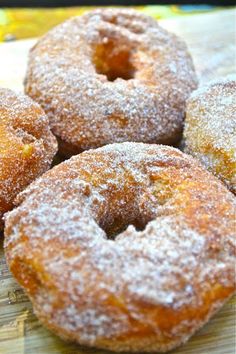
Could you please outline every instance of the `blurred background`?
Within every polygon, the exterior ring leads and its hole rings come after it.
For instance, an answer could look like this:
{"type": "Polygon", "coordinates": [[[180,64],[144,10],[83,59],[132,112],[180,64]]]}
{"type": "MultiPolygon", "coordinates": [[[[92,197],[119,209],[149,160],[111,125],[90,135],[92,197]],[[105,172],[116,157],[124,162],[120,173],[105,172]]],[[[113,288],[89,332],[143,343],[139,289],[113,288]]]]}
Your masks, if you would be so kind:
{"type": "Polygon", "coordinates": [[[226,6],[230,7],[236,4],[235,0],[196,0],[189,1],[185,0],[169,1],[156,1],[148,0],[150,1],[130,0],[131,1],[119,0],[107,1],[103,0],[99,1],[93,0],[84,1],[76,0],[0,0],[0,42],[12,41],[18,39],[22,39],[40,36],[54,26],[72,16],[80,15],[92,7],[105,6],[131,6],[137,8],[143,12],[156,18],[157,19],[170,18],[178,16],[187,16],[200,13],[219,11],[226,6]]]}
{"type": "Polygon", "coordinates": [[[168,4],[202,4],[223,5],[229,5],[233,6],[235,4],[235,0],[175,0],[177,1],[169,0],[162,0],[156,1],[148,0],[150,1],[138,0],[129,0],[131,1],[123,0],[112,0],[108,1],[104,0],[97,1],[99,0],[0,0],[0,6],[24,6],[28,7],[37,6],[79,6],[87,6],[91,5],[94,6],[107,5],[107,6],[116,4],[119,5],[127,5],[125,6],[134,5],[157,4],[163,5],[168,4]]]}

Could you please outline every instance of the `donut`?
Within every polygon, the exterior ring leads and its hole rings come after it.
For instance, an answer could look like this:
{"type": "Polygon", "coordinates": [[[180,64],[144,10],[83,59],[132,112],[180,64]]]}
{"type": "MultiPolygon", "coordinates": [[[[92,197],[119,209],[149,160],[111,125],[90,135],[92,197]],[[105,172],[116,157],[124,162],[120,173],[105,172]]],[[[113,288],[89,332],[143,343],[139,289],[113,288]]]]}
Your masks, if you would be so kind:
{"type": "Polygon", "coordinates": [[[13,201],[18,193],[36,178],[48,169],[57,150],[57,143],[55,138],[50,131],[48,119],[40,106],[32,101],[32,99],[22,94],[17,94],[8,89],[0,88],[0,231],[3,226],[3,214],[8,211],[13,207],[13,201]]]}
{"type": "Polygon", "coordinates": [[[153,144],[131,143],[110,144],[94,150],[88,150],[54,167],[33,183],[16,198],[18,207],[6,215],[5,246],[7,261],[11,271],[19,283],[26,291],[32,303],[36,314],[43,324],[64,339],[86,345],[115,351],[146,352],[158,351],[165,352],[183,343],[215,313],[235,291],[235,197],[218,179],[204,169],[191,157],[172,147],[153,144]]]}
{"type": "Polygon", "coordinates": [[[155,20],[134,10],[122,9],[98,9],[79,17],[72,18],[47,33],[36,45],[31,51],[25,83],[25,92],[41,105],[49,117],[51,129],[58,139],[60,152],[64,155],[72,155],[91,148],[96,148],[110,143],[130,141],[150,143],[175,144],[181,138],[185,106],[185,102],[192,90],[196,88],[196,77],[192,61],[185,44],[179,38],[160,27],[155,20]]]}
{"type": "Polygon", "coordinates": [[[210,171],[222,180],[227,185],[230,190],[236,194],[236,103],[236,75],[232,75],[212,82],[208,85],[197,90],[192,94],[187,103],[185,127],[184,131],[185,151],[191,154],[195,157],[200,160],[203,165],[210,171]]]}

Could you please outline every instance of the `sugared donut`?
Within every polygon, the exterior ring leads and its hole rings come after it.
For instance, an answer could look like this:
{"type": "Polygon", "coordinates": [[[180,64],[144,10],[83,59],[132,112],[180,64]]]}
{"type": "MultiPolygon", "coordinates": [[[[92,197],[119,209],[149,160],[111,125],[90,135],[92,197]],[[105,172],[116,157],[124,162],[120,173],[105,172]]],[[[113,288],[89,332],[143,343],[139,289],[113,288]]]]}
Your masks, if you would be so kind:
{"type": "Polygon", "coordinates": [[[185,151],[191,154],[200,160],[208,169],[225,182],[232,192],[236,193],[236,74],[223,79],[213,82],[208,85],[197,90],[192,94],[188,101],[184,133],[186,147],[185,151]]]}
{"type": "Polygon", "coordinates": [[[141,142],[173,144],[179,140],[182,129],[183,114],[185,107],[185,102],[191,92],[196,86],[196,77],[191,58],[184,43],[174,35],[161,28],[155,20],[136,11],[124,9],[103,9],[90,12],[80,17],[73,18],[55,28],[43,37],[31,51],[25,85],[26,92],[43,107],[49,117],[52,130],[60,142],[60,151],[66,154],[74,154],[90,148],[94,148],[114,142],[134,141],[141,142]]]}
{"type": "Polygon", "coordinates": [[[235,291],[235,198],[220,181],[199,166],[194,159],[171,147],[136,143],[123,143],[110,145],[78,155],[50,170],[17,197],[18,207],[6,215],[5,243],[7,260],[12,273],[25,289],[33,304],[35,313],[48,328],[63,338],[88,345],[120,351],[167,351],[184,342],[216,312],[235,291]]]}
{"type": "Polygon", "coordinates": [[[13,201],[17,194],[36,178],[48,169],[56,152],[57,148],[56,140],[50,131],[48,119],[42,109],[28,97],[21,94],[17,94],[10,90],[6,89],[0,89],[0,230],[3,226],[2,215],[13,207],[13,201]]]}

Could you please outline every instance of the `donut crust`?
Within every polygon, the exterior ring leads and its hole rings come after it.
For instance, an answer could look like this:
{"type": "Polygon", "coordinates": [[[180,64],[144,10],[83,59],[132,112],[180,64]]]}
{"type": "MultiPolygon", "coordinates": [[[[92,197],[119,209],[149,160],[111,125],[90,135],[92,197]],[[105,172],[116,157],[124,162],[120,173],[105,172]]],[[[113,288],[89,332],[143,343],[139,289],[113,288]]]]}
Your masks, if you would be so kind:
{"type": "Polygon", "coordinates": [[[5,243],[7,262],[15,278],[24,288],[32,301],[35,313],[46,326],[64,339],[95,347],[119,351],[147,352],[158,351],[165,352],[183,343],[215,313],[235,291],[235,198],[220,181],[201,167],[193,158],[171,147],[136,143],[123,143],[110,145],[75,156],[47,172],[17,197],[18,207],[9,213],[6,218],[5,243]]]}

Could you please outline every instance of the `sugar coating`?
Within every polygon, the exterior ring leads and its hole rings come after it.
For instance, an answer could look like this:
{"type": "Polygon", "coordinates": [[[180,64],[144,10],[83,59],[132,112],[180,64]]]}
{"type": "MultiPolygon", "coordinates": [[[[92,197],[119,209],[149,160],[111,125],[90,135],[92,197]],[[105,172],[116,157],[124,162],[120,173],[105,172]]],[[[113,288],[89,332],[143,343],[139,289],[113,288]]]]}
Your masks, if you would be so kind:
{"type": "Polygon", "coordinates": [[[48,169],[56,152],[57,148],[56,140],[50,131],[48,119],[42,109],[28,97],[22,94],[17,94],[10,90],[0,88],[0,229],[2,225],[2,215],[13,207],[13,201],[17,194],[21,191],[37,177],[48,169]]]}
{"type": "Polygon", "coordinates": [[[47,172],[18,196],[16,202],[19,206],[6,215],[5,245],[8,264],[15,277],[26,290],[33,304],[35,313],[46,326],[63,338],[83,344],[120,351],[166,351],[184,342],[218,310],[235,290],[235,198],[215,177],[203,169],[189,156],[171,147],[138,143],[123,143],[110,145],[94,150],[89,150],[66,161],[47,172]]]}
{"type": "Polygon", "coordinates": [[[185,44],[174,35],[161,28],[155,20],[134,10],[122,9],[103,9],[90,12],[80,17],[73,18],[56,27],[44,36],[31,51],[28,66],[25,84],[25,89],[28,94],[41,104],[49,117],[52,130],[61,142],[61,151],[74,154],[90,148],[94,148],[114,142],[136,141],[140,142],[173,144],[180,139],[182,130],[185,102],[192,90],[196,88],[196,77],[192,61],[185,44]],[[127,80],[119,77],[113,81],[109,81],[105,73],[97,72],[95,61],[104,66],[103,71],[109,71],[109,66],[114,65],[114,70],[120,69],[125,75],[131,65],[132,77],[127,80]],[[112,65],[112,58],[121,58],[112,65]],[[107,67],[103,62],[109,60],[107,67]]]}
{"type": "Polygon", "coordinates": [[[206,86],[204,86],[193,92],[187,103],[185,127],[184,131],[185,145],[186,143],[185,151],[190,153],[201,161],[206,168],[212,172],[226,183],[226,184],[232,192],[236,193],[236,75],[229,75],[229,76],[210,83],[206,86]]]}

